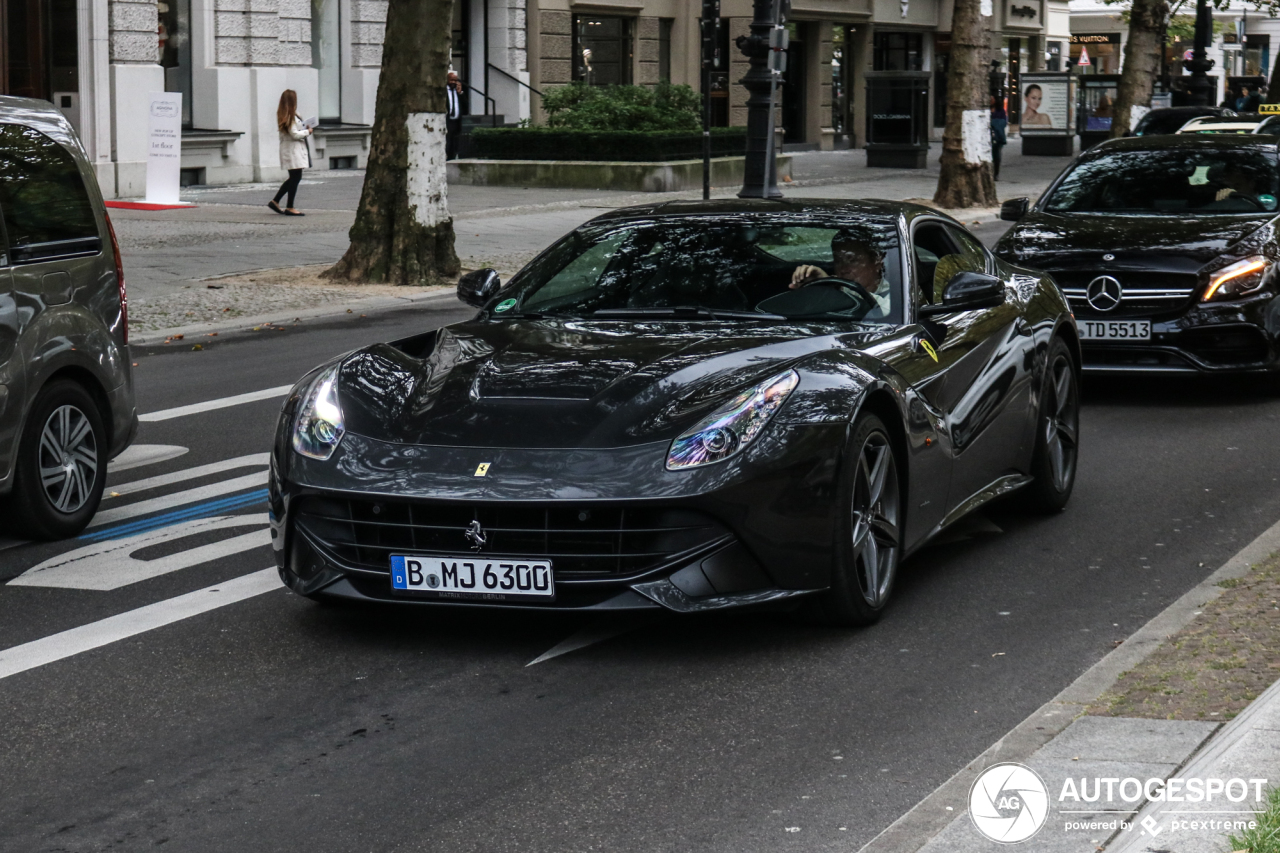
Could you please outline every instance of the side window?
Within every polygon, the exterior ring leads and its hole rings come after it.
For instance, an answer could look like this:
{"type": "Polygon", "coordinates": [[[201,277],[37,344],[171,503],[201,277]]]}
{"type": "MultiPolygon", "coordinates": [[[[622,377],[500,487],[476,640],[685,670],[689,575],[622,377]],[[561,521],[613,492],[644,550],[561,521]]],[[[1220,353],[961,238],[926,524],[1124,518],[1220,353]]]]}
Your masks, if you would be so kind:
{"type": "MultiPolygon", "coordinates": [[[[944,261],[948,269],[953,263],[950,259],[958,253],[945,227],[939,223],[926,222],[917,226],[913,234],[913,253],[917,286],[923,303],[934,303],[940,301],[941,292],[935,293],[935,283],[939,276],[938,270],[943,267],[944,261]]],[[[950,278],[945,269],[941,275],[945,276],[944,284],[950,278]]]]}
{"type": "Polygon", "coordinates": [[[0,206],[10,248],[14,250],[15,260],[22,256],[21,248],[40,244],[99,238],[93,208],[73,155],[55,141],[33,129],[18,125],[0,125],[0,206]]]}

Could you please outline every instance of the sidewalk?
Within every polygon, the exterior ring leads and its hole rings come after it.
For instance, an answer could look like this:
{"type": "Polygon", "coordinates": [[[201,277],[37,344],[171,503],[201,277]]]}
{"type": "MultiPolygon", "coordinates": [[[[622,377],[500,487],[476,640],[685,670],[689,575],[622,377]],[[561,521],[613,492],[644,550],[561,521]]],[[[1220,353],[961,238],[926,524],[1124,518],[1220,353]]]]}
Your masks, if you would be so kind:
{"type": "MultiPolygon", "coordinates": [[[[1159,719],[1089,715],[1116,698],[1118,687],[1153,660],[1196,639],[1197,618],[1214,610],[1228,589],[1259,590],[1257,564],[1274,569],[1280,537],[1279,522],[1163,612],[863,848],[860,853],[989,853],[1012,846],[1050,853],[1089,853],[1104,850],[1120,853],[1225,853],[1228,833],[1222,822],[1248,821],[1255,816],[1254,786],[1244,801],[1231,801],[1222,792],[1210,802],[1162,802],[1121,795],[1123,780],[1211,780],[1265,780],[1262,789],[1280,786],[1280,681],[1275,682],[1226,724],[1211,719],[1225,714],[1210,711],[1204,720],[1159,719]],[[1048,810],[1042,829],[1020,845],[1000,844],[981,835],[967,811],[972,784],[986,769],[1003,762],[1018,762],[1037,772],[1045,784],[1048,810]],[[1111,780],[1112,797],[1099,793],[1099,781],[1111,780]]],[[[1265,612],[1251,614],[1274,625],[1276,603],[1268,592],[1265,612]]],[[[1203,624],[1198,636],[1215,644],[1231,640],[1203,624]]],[[[1223,669],[1215,661],[1199,661],[1199,669],[1223,669]]],[[[1150,791],[1159,799],[1161,786],[1153,783],[1150,791]]]]}
{"type": "MultiPolygon", "coordinates": [[[[171,330],[215,315],[232,317],[295,312],[318,303],[335,306],[374,295],[362,287],[336,284],[272,292],[244,283],[226,284],[213,291],[203,280],[256,270],[336,263],[345,250],[363,184],[363,172],[319,172],[302,181],[297,203],[308,215],[302,218],[277,216],[265,206],[277,187],[258,184],[188,189],[181,197],[198,205],[195,209],[164,211],[111,210],[112,219],[121,242],[129,288],[132,324],[140,331],[171,330]]],[[[465,268],[493,267],[507,277],[553,241],[607,209],[673,199],[700,198],[700,192],[626,194],[602,191],[450,186],[449,200],[454,219],[457,251],[465,268]]],[[[809,152],[793,155],[795,182],[781,186],[787,198],[878,198],[892,200],[931,198],[936,188],[941,145],[934,144],[928,168],[922,170],[868,169],[863,151],[809,152]]],[[[1016,139],[1005,149],[1003,180],[997,185],[1001,198],[1038,195],[1068,162],[1069,158],[1023,157],[1016,139]]],[[[715,198],[735,198],[737,186],[712,190],[715,198]]],[[[980,214],[992,220],[992,210],[980,214]]]]}

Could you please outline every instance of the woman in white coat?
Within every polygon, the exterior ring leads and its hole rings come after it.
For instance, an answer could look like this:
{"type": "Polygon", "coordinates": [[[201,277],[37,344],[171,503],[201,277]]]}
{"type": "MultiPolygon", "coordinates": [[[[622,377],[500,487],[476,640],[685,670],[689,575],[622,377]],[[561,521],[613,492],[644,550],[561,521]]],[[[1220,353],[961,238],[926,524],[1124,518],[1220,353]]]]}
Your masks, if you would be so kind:
{"type": "Polygon", "coordinates": [[[297,115],[297,96],[294,90],[289,89],[282,92],[277,112],[280,160],[281,167],[288,170],[288,177],[268,206],[277,213],[296,216],[306,215],[294,209],[296,192],[300,182],[303,169],[309,167],[310,161],[307,138],[312,132],[297,115]],[[287,195],[287,205],[283,210],[277,202],[287,195]]]}

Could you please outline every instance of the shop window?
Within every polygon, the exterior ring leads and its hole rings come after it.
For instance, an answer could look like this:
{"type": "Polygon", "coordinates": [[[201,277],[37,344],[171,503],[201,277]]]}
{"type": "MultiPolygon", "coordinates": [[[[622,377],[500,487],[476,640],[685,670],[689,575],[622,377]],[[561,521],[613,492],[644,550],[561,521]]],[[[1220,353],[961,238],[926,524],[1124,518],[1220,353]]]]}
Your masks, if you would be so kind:
{"type": "Polygon", "coordinates": [[[1077,70],[1082,74],[1114,74],[1119,73],[1121,50],[1120,33],[1107,34],[1073,34],[1071,38],[1070,51],[1070,70],[1077,70]],[[1079,66],[1080,58],[1086,49],[1091,63],[1087,66],[1079,66]]]}
{"type": "Polygon", "coordinates": [[[634,29],[630,18],[606,16],[574,15],[574,68],[573,79],[597,86],[631,84],[634,47],[634,29]]]}
{"type": "Polygon", "coordinates": [[[182,93],[182,123],[184,127],[192,128],[192,49],[190,33],[191,11],[190,0],[161,0],[157,3],[158,21],[158,61],[164,70],[165,78],[165,91],[182,93]]]}
{"type": "Polygon", "coordinates": [[[935,128],[944,128],[946,124],[946,108],[948,88],[948,79],[951,45],[951,34],[947,33],[935,34],[934,40],[933,75],[933,123],[935,128]]]}
{"type": "Polygon", "coordinates": [[[1059,41],[1049,41],[1046,45],[1046,71],[1057,72],[1063,70],[1063,43],[1059,41]]]}
{"type": "Polygon", "coordinates": [[[873,71],[918,71],[923,69],[923,36],[919,33],[895,32],[877,32],[874,36],[873,59],[873,71]]]}
{"type": "Polygon", "coordinates": [[[318,72],[319,119],[329,122],[339,122],[341,114],[341,70],[339,0],[311,0],[311,39],[312,65],[318,72]]]}

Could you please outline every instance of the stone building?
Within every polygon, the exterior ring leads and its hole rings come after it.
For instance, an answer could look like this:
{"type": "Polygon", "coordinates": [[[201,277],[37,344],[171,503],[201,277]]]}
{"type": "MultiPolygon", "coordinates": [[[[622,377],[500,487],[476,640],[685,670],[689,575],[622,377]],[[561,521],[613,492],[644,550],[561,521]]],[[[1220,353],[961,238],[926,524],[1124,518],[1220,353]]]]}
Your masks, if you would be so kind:
{"type": "MultiPolygon", "coordinates": [[[[144,194],[148,93],[171,90],[184,93],[183,182],[190,184],[280,180],[275,112],[281,90],[296,89],[301,114],[321,119],[311,144],[314,169],[364,167],[376,99],[387,0],[0,0],[4,28],[0,43],[0,92],[51,99],[77,127],[107,197],[132,197],[144,194]]],[[[453,66],[466,84],[469,123],[513,122],[540,115],[539,92],[577,79],[593,84],[675,82],[701,88],[697,0],[455,0],[452,27],[453,66]]],[[[866,73],[878,71],[922,71],[929,79],[929,126],[940,134],[952,3],[947,0],[795,0],[790,20],[791,45],[780,113],[786,144],[798,149],[862,145],[866,126],[866,73]]],[[[1065,0],[985,0],[989,5],[993,57],[1013,83],[1021,70],[1051,67],[1070,40],[1065,0]]],[[[739,83],[748,66],[732,41],[747,32],[752,10],[750,0],[722,0],[721,52],[727,64],[709,79],[715,125],[746,124],[746,91],[739,83]]]]}

